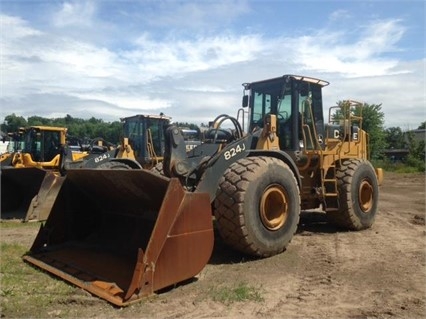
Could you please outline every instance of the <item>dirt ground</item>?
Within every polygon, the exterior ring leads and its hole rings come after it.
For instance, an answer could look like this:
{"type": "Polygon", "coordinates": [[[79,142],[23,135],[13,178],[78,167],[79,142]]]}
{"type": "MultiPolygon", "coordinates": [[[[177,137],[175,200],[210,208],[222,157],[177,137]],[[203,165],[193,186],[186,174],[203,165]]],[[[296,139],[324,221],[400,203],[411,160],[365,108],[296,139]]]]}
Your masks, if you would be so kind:
{"type": "MultiPolygon", "coordinates": [[[[379,211],[375,223],[371,229],[358,232],[341,231],[328,224],[324,214],[316,212],[303,212],[297,233],[285,253],[266,259],[249,259],[232,251],[217,238],[211,260],[195,280],[173,288],[125,308],[117,308],[77,288],[67,302],[49,305],[44,317],[115,318],[306,318],[426,318],[426,273],[425,174],[404,174],[386,173],[384,184],[380,189],[379,211]],[[259,299],[224,303],[214,297],[220,287],[236,287],[241,283],[253,288],[260,295],[259,299]],[[67,307],[72,307],[72,311],[66,311],[67,307]]],[[[8,242],[19,241],[30,245],[36,233],[18,234],[11,228],[1,233],[1,240],[8,242]]],[[[46,274],[46,286],[52,278],[46,274]]]]}

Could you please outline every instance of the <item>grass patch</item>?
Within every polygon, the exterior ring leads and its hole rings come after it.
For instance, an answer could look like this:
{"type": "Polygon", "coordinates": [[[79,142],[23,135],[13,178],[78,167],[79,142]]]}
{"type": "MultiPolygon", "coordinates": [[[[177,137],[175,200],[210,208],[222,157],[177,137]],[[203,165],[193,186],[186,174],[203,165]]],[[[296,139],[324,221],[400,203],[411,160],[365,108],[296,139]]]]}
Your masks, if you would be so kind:
{"type": "Polygon", "coordinates": [[[380,167],[384,169],[384,171],[399,173],[425,173],[425,163],[420,163],[410,165],[408,164],[399,162],[395,163],[385,160],[373,160],[372,163],[374,167],[380,167]]]}
{"type": "MultiPolygon", "coordinates": [[[[24,318],[46,316],[45,309],[61,300],[68,297],[74,292],[75,288],[63,282],[51,278],[47,278],[48,275],[41,271],[34,268],[23,261],[22,256],[27,252],[28,248],[22,244],[16,243],[5,243],[3,241],[0,245],[0,278],[1,282],[0,289],[0,311],[5,317],[24,318]]],[[[20,223],[11,223],[18,227],[37,227],[40,225],[28,225],[24,226],[20,223]]],[[[1,223],[3,227],[7,223],[1,223]]]]}
{"type": "Polygon", "coordinates": [[[262,289],[251,286],[244,282],[240,282],[235,286],[231,287],[227,286],[221,287],[216,287],[211,290],[210,293],[211,296],[214,301],[217,301],[227,305],[237,302],[251,301],[260,302],[264,300],[260,291],[262,289]]]}
{"type": "Polygon", "coordinates": [[[4,220],[0,221],[0,230],[3,229],[10,229],[14,228],[21,229],[29,229],[40,228],[40,223],[36,222],[34,222],[24,223],[18,220],[4,220]]]}
{"type": "Polygon", "coordinates": [[[401,166],[396,168],[395,168],[394,172],[397,173],[407,173],[411,174],[413,173],[417,173],[422,172],[417,168],[409,166],[401,166]]]}

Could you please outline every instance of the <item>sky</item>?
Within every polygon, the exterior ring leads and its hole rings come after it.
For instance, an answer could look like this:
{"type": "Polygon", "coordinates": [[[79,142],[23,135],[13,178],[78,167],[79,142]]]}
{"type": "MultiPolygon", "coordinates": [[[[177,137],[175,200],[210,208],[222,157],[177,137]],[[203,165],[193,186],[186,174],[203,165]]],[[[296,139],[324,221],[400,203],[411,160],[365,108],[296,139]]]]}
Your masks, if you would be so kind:
{"type": "Polygon", "coordinates": [[[111,0],[60,1],[54,0],[0,0],[0,123],[8,115],[54,118],[69,116],[86,119],[93,117],[109,122],[137,114],[158,114],[162,112],[178,122],[206,124],[220,114],[226,114],[236,117],[243,93],[242,83],[257,81],[289,74],[304,75],[329,81],[330,85],[322,89],[324,104],[327,108],[342,100],[351,99],[370,104],[380,104],[385,117],[385,128],[400,126],[403,130],[415,129],[426,120],[426,50],[425,46],[426,6],[424,0],[328,1],[314,0],[282,1],[217,0],[213,1],[111,0]]]}

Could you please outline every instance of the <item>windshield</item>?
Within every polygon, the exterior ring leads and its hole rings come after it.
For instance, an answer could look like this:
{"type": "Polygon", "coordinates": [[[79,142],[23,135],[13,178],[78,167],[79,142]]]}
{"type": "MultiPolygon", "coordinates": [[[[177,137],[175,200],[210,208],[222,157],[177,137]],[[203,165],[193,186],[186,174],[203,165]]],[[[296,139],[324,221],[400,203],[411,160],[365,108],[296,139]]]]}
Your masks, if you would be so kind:
{"type": "Polygon", "coordinates": [[[289,118],[291,114],[291,88],[286,86],[282,78],[275,80],[257,84],[252,86],[252,100],[251,123],[251,128],[257,127],[263,127],[263,119],[266,114],[271,113],[276,114],[278,119],[284,120],[289,118]]]}
{"type": "Polygon", "coordinates": [[[182,129],[181,131],[185,141],[189,141],[198,140],[199,138],[199,134],[197,130],[186,129],[182,129]]]}
{"type": "Polygon", "coordinates": [[[124,133],[124,137],[128,137],[129,142],[136,154],[136,157],[140,158],[148,156],[147,149],[148,143],[152,144],[153,149],[157,155],[163,154],[164,150],[164,146],[163,127],[165,123],[164,119],[160,119],[144,117],[139,117],[132,119],[126,119],[123,129],[124,133]]]}
{"type": "Polygon", "coordinates": [[[250,98],[251,113],[250,118],[250,129],[263,128],[263,120],[266,114],[271,113],[277,115],[277,134],[279,138],[279,142],[281,150],[295,150],[299,148],[300,140],[307,139],[303,143],[306,147],[315,148],[319,146],[314,141],[319,139],[313,135],[323,135],[323,123],[321,85],[322,84],[285,77],[265,81],[253,83],[250,86],[251,91],[250,98]],[[304,139],[302,130],[306,130],[304,139]]]}

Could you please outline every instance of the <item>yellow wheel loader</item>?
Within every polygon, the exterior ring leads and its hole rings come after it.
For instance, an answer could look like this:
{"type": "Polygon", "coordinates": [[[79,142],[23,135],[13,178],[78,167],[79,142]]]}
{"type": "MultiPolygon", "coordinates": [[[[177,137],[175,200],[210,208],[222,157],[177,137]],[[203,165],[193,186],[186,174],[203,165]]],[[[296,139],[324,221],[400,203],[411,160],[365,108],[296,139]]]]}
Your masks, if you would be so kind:
{"type": "MultiPolygon", "coordinates": [[[[140,114],[132,116],[121,118],[123,129],[123,136],[121,144],[115,149],[103,152],[98,156],[94,156],[89,159],[85,159],[79,162],[77,161],[65,163],[64,168],[65,172],[71,169],[81,168],[112,169],[140,169],[157,170],[163,160],[163,155],[165,148],[165,139],[164,135],[166,127],[170,125],[171,118],[163,114],[157,115],[145,115],[140,114]]],[[[200,144],[200,140],[194,137],[185,139],[186,148],[190,149],[200,144]]],[[[186,133],[184,129],[180,131],[186,133]]]]}
{"type": "Polygon", "coordinates": [[[12,218],[24,219],[22,221],[43,221],[47,219],[61,187],[68,169],[92,168],[109,169],[150,169],[163,160],[161,155],[164,150],[164,126],[170,124],[170,118],[163,115],[137,115],[121,119],[124,137],[121,145],[114,147],[109,143],[101,138],[95,138],[81,151],[73,151],[66,144],[66,128],[56,127],[35,126],[21,130],[18,145],[23,145],[13,153],[2,155],[1,162],[2,189],[1,202],[1,215],[3,219],[12,218]]]}
{"type": "Polygon", "coordinates": [[[177,126],[167,127],[162,176],[147,170],[106,170],[90,169],[68,170],[65,180],[47,221],[42,226],[24,260],[118,306],[125,306],[157,291],[196,276],[209,261],[214,243],[214,222],[219,233],[231,248],[253,256],[266,257],[281,253],[286,249],[297,229],[301,210],[322,207],[333,223],[348,229],[359,230],[370,227],[373,223],[378,209],[378,187],[383,177],[382,170],[373,168],[368,159],[368,135],[362,128],[362,119],[353,109],[361,106],[348,100],[330,116],[331,123],[324,125],[322,90],[329,82],[304,76],[285,75],[274,79],[244,84],[243,114],[247,114],[247,131],[232,117],[223,114],[216,118],[203,143],[187,152],[184,137],[177,126]],[[225,129],[224,121],[230,121],[233,129],[225,129]]]}
{"type": "MultiPolygon", "coordinates": [[[[118,148],[116,152],[108,161],[117,162],[127,165],[131,168],[137,168],[152,169],[163,160],[163,155],[165,147],[164,143],[164,130],[170,123],[171,118],[162,114],[158,115],[143,115],[140,114],[120,119],[123,124],[123,138],[122,143],[118,148]]],[[[97,168],[103,168],[102,166],[97,168]]]]}
{"type": "MultiPolygon", "coordinates": [[[[63,155],[63,150],[65,143],[67,129],[62,127],[35,126],[25,128],[21,128],[18,132],[14,134],[13,151],[1,155],[0,161],[1,173],[1,218],[6,219],[11,218],[26,219],[27,210],[31,201],[42,187],[44,191],[47,195],[49,189],[58,187],[57,177],[60,175],[59,170],[63,155]]],[[[67,160],[74,161],[79,160],[87,155],[87,153],[82,153],[70,152],[67,160]]],[[[45,201],[52,201],[51,198],[46,197],[45,201]]]]}
{"type": "Polygon", "coordinates": [[[164,127],[170,123],[170,117],[162,115],[135,115],[129,117],[121,118],[123,129],[123,137],[122,142],[118,147],[114,147],[102,138],[95,138],[87,145],[82,147],[86,155],[79,158],[70,159],[68,154],[73,153],[68,148],[64,150],[64,155],[60,164],[60,173],[46,175],[37,195],[32,200],[28,209],[25,221],[32,220],[42,221],[46,220],[50,212],[64,180],[66,174],[69,169],[91,168],[108,170],[139,169],[151,169],[163,160],[162,155],[164,151],[164,127]]]}

